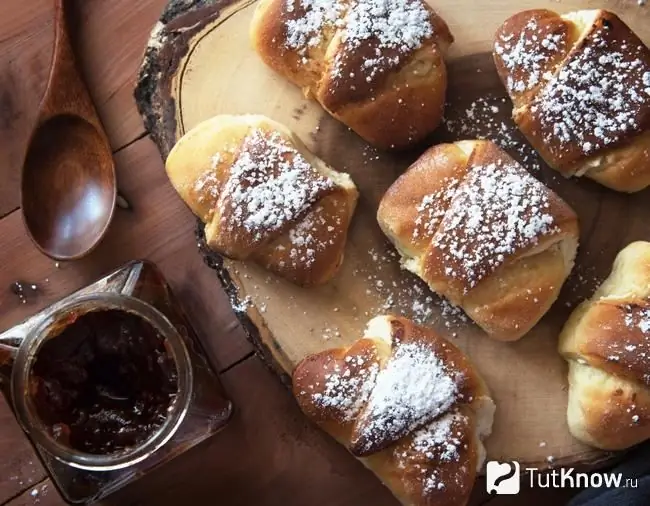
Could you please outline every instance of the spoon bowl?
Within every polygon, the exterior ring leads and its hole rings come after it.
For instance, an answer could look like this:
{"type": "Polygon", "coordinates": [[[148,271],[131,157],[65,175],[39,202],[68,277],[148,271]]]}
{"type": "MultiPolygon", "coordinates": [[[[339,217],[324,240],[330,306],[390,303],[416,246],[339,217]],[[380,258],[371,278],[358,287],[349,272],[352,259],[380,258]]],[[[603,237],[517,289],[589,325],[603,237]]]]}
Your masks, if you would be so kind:
{"type": "Polygon", "coordinates": [[[27,231],[31,239],[42,252],[56,260],[70,260],[79,258],[90,252],[100,241],[109,227],[114,211],[117,191],[112,150],[85,85],[78,71],[68,35],[64,0],[55,0],[55,40],[51,70],[46,90],[40,106],[37,122],[28,146],[22,171],[21,190],[21,206],[27,231]]]}
{"type": "Polygon", "coordinates": [[[112,219],[116,195],[113,173],[112,155],[106,146],[101,135],[95,127],[79,116],[61,115],[53,117],[40,125],[33,135],[24,163],[22,185],[23,205],[25,223],[35,242],[45,253],[54,258],[63,260],[75,258],[91,250],[103,236],[112,219]]]}

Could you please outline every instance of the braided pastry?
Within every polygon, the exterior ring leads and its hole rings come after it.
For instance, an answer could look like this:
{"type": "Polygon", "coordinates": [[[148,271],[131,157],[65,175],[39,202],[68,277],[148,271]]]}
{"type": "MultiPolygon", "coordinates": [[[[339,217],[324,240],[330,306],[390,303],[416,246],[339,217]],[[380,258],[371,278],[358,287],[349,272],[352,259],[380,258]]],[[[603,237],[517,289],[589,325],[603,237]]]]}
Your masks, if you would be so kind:
{"type": "Polygon", "coordinates": [[[636,192],[650,185],[650,49],[613,13],[602,10],[578,11],[561,16],[549,10],[533,10],[520,13],[507,20],[497,33],[494,45],[494,56],[498,72],[514,103],[513,117],[522,132],[550,166],[567,176],[586,176],[617,191],[636,192]]]}
{"type": "Polygon", "coordinates": [[[169,155],[165,165],[171,183],[193,212],[206,223],[205,232],[208,245],[223,256],[238,260],[251,260],[299,285],[312,285],[326,282],[334,275],[342,262],[349,224],[353,215],[358,195],[355,185],[347,174],[336,172],[315,156],[284,126],[262,116],[218,116],[197,126],[180,139],[169,155]]]}
{"type": "Polygon", "coordinates": [[[586,301],[576,309],[567,322],[560,336],[559,350],[569,363],[569,385],[568,424],[573,435],[587,444],[607,450],[620,450],[650,439],[650,242],[636,242],[623,249],[616,258],[611,274],[590,300],[586,301]]]}
{"type": "Polygon", "coordinates": [[[429,329],[422,328],[403,318],[380,316],[371,321],[364,337],[345,349],[333,349],[308,357],[299,364],[293,374],[293,390],[300,407],[307,416],[347,448],[375,473],[404,505],[432,505],[461,506],[467,503],[477,473],[486,458],[482,441],[490,434],[495,407],[484,382],[461,351],[429,329]]]}
{"type": "Polygon", "coordinates": [[[324,0],[317,2],[310,0],[259,0],[251,28],[252,45],[267,65],[302,89],[307,97],[317,100],[327,112],[348,126],[371,144],[380,148],[404,148],[421,140],[438,126],[443,115],[447,82],[447,74],[443,58],[453,38],[446,24],[421,0],[324,0]]]}
{"type": "Polygon", "coordinates": [[[501,340],[517,340],[529,331],[550,308],[572,268],[578,241],[578,222],[574,211],[557,195],[534,178],[508,155],[490,141],[465,141],[436,146],[425,152],[389,189],[379,205],[378,220],[381,228],[401,254],[403,267],[419,276],[437,293],[463,309],[490,337],[501,340]]]}

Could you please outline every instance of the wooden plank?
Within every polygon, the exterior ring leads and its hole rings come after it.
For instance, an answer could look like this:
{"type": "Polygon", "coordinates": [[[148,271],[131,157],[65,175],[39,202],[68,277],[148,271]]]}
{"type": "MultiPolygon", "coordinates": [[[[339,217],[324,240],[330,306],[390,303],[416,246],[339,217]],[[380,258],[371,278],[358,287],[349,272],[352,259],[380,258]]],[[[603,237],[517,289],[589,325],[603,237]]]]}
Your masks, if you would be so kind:
{"type": "Polygon", "coordinates": [[[52,50],[52,2],[45,0],[3,0],[0,22],[0,82],[0,217],[17,207],[19,200],[20,169],[28,136],[36,115],[38,104],[44,91],[47,80],[52,50]]]}
{"type": "Polygon", "coordinates": [[[67,503],[62,499],[53,483],[48,478],[30,488],[14,499],[7,503],[7,506],[65,506],[67,503]]]}
{"type": "Polygon", "coordinates": [[[92,96],[98,108],[110,140],[115,149],[125,145],[144,132],[144,127],[135,107],[133,92],[136,76],[143,57],[145,47],[151,31],[168,0],[85,0],[74,4],[80,9],[77,38],[81,43],[76,46],[80,49],[80,60],[92,96]]]}
{"type": "Polygon", "coordinates": [[[46,476],[46,472],[29,442],[14,417],[8,406],[0,396],[0,456],[0,503],[4,503],[43,480],[46,476]]]}
{"type": "Polygon", "coordinates": [[[147,258],[158,264],[183,302],[218,367],[225,368],[245,356],[251,349],[240,327],[235,323],[232,311],[215,275],[203,262],[198,252],[194,235],[195,219],[177,196],[169,184],[156,149],[149,139],[145,137],[116,156],[118,180],[133,209],[129,211],[119,209],[108,235],[98,249],[85,259],[58,267],[55,263],[42,255],[28,239],[19,212],[14,212],[0,222],[0,328],[6,329],[45,306],[85,285],[129,260],[139,258],[147,258]],[[37,284],[37,293],[22,300],[11,291],[10,283],[21,280],[26,286],[37,284]]]}
{"type": "MultiPolygon", "coordinates": [[[[132,96],[134,82],[148,36],[167,0],[116,0],[108,2],[100,0],[87,0],[82,2],[73,2],[76,8],[73,38],[83,72],[113,147],[117,149],[132,141],[145,131],[135,108],[132,96]]],[[[26,145],[48,77],[53,36],[52,15],[52,2],[48,0],[3,0],[0,21],[0,171],[0,217],[19,206],[19,174],[26,145]]]]}

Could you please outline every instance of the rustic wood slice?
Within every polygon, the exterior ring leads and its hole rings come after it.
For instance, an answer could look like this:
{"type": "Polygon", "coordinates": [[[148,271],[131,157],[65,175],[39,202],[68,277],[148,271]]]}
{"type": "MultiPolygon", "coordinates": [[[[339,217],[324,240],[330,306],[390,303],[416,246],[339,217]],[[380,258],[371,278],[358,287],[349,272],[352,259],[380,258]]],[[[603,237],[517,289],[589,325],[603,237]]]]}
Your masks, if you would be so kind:
{"type": "Polygon", "coordinates": [[[614,456],[582,445],[571,437],[566,426],[566,366],[555,350],[558,333],[575,303],[590,295],[596,285],[608,274],[616,252],[633,240],[650,240],[649,190],[632,196],[615,193],[586,180],[565,180],[544,165],[514,128],[509,118],[511,106],[495,73],[490,52],[493,33],[506,18],[520,10],[543,7],[564,11],[607,6],[616,11],[650,44],[650,11],[631,1],[514,1],[476,2],[469,0],[439,0],[431,3],[447,21],[456,39],[449,60],[450,75],[448,123],[425,144],[409,153],[395,154],[379,153],[367,146],[360,138],[324,113],[318,104],[304,99],[299,90],[266,68],[249,46],[248,25],[256,3],[252,0],[224,1],[172,1],[151,36],[135,95],[146,124],[165,158],[180,135],[201,121],[220,113],[262,113],[291,127],[312,150],[337,169],[351,173],[361,192],[360,204],[352,226],[343,269],[329,285],[304,290],[277,279],[257,267],[209,256],[253,341],[269,363],[287,380],[296,363],[307,355],[330,347],[348,344],[360,336],[370,316],[386,312],[402,313],[433,327],[463,348],[472,358],[489,383],[498,406],[493,434],[487,444],[490,459],[517,460],[528,465],[598,465],[614,456]],[[384,191],[427,146],[439,141],[479,137],[494,138],[571,204],[580,215],[582,234],[578,265],[552,310],[535,329],[519,343],[505,344],[491,341],[478,329],[451,310],[414,277],[400,270],[396,256],[375,223],[376,208],[384,191]]]}

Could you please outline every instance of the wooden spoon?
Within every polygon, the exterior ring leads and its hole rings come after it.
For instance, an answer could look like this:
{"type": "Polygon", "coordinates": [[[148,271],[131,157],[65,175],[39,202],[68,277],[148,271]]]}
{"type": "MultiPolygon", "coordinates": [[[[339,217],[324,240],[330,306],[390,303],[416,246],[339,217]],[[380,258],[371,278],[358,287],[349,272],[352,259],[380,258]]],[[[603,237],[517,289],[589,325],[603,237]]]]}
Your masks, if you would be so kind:
{"type": "Polygon", "coordinates": [[[69,260],[84,256],[98,244],[108,228],[114,212],[116,195],[116,180],[111,148],[86,87],[78,71],[70,42],[66,24],[65,0],[55,0],[55,38],[52,65],[45,94],[42,100],[36,125],[28,146],[22,171],[21,202],[25,225],[32,240],[41,251],[54,259],[69,260]]]}

